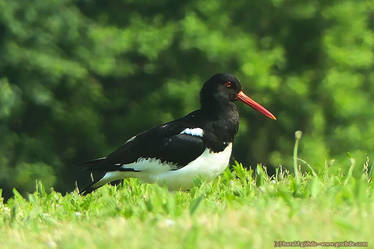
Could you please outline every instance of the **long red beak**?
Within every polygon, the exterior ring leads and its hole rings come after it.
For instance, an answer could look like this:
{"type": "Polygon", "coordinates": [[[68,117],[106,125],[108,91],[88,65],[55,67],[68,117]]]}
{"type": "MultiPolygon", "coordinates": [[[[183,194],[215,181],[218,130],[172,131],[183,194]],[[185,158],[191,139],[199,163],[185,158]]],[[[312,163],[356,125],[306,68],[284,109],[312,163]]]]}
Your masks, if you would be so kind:
{"type": "Polygon", "coordinates": [[[276,117],[266,109],[258,103],[253,100],[241,91],[237,94],[237,100],[239,100],[244,103],[256,110],[262,113],[268,117],[274,120],[276,120],[276,117]]]}

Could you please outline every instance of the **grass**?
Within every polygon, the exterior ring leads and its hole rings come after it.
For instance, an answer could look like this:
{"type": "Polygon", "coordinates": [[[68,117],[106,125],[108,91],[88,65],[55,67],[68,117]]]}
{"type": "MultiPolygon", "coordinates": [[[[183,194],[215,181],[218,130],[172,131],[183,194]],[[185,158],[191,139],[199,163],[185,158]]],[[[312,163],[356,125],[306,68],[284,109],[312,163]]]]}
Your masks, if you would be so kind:
{"type": "Polygon", "coordinates": [[[14,189],[14,196],[6,203],[0,202],[0,248],[91,248],[236,248],[274,248],[274,241],[298,241],[335,242],[354,241],[368,242],[369,248],[374,248],[373,230],[374,226],[374,207],[372,174],[366,165],[363,169],[361,177],[353,177],[352,172],[355,165],[354,160],[347,171],[340,174],[332,174],[329,168],[317,173],[311,170],[303,174],[295,167],[297,179],[280,167],[273,178],[268,177],[264,168],[260,165],[254,170],[244,169],[241,164],[237,163],[212,182],[196,181],[195,187],[188,192],[171,192],[164,188],[156,185],[142,184],[135,179],[126,180],[122,186],[106,186],[91,194],[83,197],[74,192],[63,195],[54,191],[45,191],[42,184],[38,183],[36,190],[25,199],[14,189]]]}

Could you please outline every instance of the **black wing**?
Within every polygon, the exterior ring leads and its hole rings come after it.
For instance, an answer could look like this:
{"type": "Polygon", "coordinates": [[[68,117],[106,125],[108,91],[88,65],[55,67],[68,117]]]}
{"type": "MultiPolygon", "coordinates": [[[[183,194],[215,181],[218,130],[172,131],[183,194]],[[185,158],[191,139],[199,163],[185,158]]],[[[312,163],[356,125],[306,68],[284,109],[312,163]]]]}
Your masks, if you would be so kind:
{"type": "Polygon", "coordinates": [[[180,133],[187,128],[196,128],[197,124],[193,122],[196,116],[196,113],[192,113],[187,116],[179,120],[174,121],[158,127],[153,128],[142,133],[131,139],[111,154],[104,158],[87,162],[89,169],[99,171],[115,171],[119,170],[136,171],[135,169],[127,168],[125,169],[121,167],[124,164],[129,164],[137,161],[141,158],[151,158],[158,159],[162,162],[172,163],[175,167],[175,169],[182,168],[202,154],[206,148],[203,137],[180,133]]]}

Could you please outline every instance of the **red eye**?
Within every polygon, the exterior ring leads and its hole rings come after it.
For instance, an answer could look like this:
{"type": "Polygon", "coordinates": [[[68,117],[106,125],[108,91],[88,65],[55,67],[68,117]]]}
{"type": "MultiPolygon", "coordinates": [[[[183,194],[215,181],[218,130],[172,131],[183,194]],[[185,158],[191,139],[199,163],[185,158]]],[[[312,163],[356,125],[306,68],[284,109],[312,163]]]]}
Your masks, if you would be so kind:
{"type": "Polygon", "coordinates": [[[232,84],[230,81],[226,81],[228,82],[225,82],[225,86],[228,88],[229,88],[233,85],[232,84]]]}

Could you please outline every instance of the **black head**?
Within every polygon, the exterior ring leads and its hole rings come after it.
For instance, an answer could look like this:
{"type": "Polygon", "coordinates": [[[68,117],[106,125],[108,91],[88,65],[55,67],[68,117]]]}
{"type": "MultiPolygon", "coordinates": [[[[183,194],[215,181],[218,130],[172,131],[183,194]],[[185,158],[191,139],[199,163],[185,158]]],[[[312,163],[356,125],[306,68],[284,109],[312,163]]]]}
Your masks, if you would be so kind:
{"type": "Polygon", "coordinates": [[[238,100],[261,112],[265,115],[272,119],[276,119],[274,115],[272,114],[259,104],[253,100],[243,93],[241,85],[239,80],[234,76],[230,74],[226,73],[222,73],[214,75],[204,83],[203,87],[200,93],[200,98],[202,109],[210,109],[211,111],[225,105],[229,106],[231,102],[238,100]]]}
{"type": "Polygon", "coordinates": [[[224,73],[219,73],[221,74],[216,74],[206,81],[201,91],[200,96],[202,103],[207,101],[214,102],[218,101],[220,102],[235,101],[238,93],[242,90],[240,82],[236,77],[230,74],[224,73]]]}

